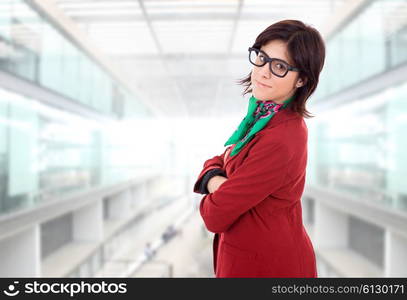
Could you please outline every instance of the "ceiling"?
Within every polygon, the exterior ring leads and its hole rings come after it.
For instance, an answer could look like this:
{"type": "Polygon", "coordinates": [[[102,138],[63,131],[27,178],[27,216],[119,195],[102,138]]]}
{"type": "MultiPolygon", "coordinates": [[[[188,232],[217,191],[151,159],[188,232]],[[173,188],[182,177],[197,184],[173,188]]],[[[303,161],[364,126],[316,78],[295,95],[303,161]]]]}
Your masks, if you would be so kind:
{"type": "Polygon", "coordinates": [[[344,0],[188,0],[54,0],[59,8],[68,16],[85,32],[100,51],[110,58],[137,89],[140,98],[153,104],[159,114],[174,117],[215,117],[242,114],[246,109],[246,103],[241,94],[244,89],[235,82],[250,73],[251,66],[247,59],[247,48],[252,45],[257,35],[272,23],[285,19],[298,19],[320,30],[331,16],[344,4],[344,0]]]}

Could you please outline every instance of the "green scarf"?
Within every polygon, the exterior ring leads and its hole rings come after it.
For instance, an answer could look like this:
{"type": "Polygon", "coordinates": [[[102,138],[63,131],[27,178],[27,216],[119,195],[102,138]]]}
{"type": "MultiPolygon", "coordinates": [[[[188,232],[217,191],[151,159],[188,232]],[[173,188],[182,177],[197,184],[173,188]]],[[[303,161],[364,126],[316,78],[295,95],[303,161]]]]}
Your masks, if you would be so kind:
{"type": "Polygon", "coordinates": [[[261,130],[276,113],[280,110],[286,108],[289,103],[296,97],[294,95],[283,102],[283,104],[277,104],[270,100],[265,101],[259,100],[252,95],[249,101],[249,105],[247,114],[241,122],[238,127],[238,128],[226,142],[224,146],[236,143],[236,144],[231,153],[230,156],[237,154],[254,136],[257,132],[261,130]]]}

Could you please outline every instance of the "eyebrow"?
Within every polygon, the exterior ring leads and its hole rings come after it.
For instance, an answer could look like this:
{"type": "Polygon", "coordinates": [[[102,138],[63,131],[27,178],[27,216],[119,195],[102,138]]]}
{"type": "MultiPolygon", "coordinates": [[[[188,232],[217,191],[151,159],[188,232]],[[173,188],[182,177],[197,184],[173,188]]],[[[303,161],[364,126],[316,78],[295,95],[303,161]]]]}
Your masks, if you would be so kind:
{"type": "MultiPolygon", "coordinates": [[[[273,57],[274,58],[275,58],[288,64],[288,65],[292,65],[290,63],[285,60],[281,58],[273,57]]],[[[266,56],[270,58],[270,56],[263,50],[259,49],[260,51],[261,52],[266,55],[266,56]]]]}

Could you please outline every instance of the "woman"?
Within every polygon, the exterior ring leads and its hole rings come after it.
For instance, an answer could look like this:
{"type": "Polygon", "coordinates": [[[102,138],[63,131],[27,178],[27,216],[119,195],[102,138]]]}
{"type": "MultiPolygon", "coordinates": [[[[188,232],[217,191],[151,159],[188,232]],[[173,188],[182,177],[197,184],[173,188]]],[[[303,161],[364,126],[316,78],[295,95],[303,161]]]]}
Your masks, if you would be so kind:
{"type": "Polygon", "coordinates": [[[317,30],[297,20],[285,20],[273,24],[260,33],[253,46],[249,48],[249,60],[253,65],[252,72],[239,83],[246,87],[243,95],[252,91],[247,114],[225,145],[232,144],[225,149],[224,153],[207,160],[194,186],[194,192],[206,194],[200,202],[200,213],[208,230],[215,233],[213,245],[214,270],[216,277],[317,277],[314,249],[302,221],[301,197],[304,189],[307,158],[307,128],[303,118],[311,117],[305,106],[307,100],[317,87],[319,76],[324,64],[325,54],[324,41],[317,30]]]}

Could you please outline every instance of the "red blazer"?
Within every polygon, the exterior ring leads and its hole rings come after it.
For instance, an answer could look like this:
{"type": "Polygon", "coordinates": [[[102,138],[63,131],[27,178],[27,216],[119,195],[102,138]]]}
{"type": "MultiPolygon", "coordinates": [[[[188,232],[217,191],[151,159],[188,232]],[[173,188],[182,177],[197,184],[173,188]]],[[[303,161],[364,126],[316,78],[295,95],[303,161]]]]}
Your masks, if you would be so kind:
{"type": "Polygon", "coordinates": [[[302,117],[287,108],[277,113],[261,131],[237,154],[231,157],[228,155],[234,145],[227,147],[224,153],[207,160],[194,186],[194,192],[199,192],[199,184],[204,174],[210,169],[221,168],[226,172],[228,179],[215,192],[205,195],[200,202],[199,210],[207,229],[215,234],[213,242],[213,256],[215,277],[317,277],[316,262],[313,246],[303,225],[301,199],[304,188],[307,158],[307,127],[302,117]]]}

